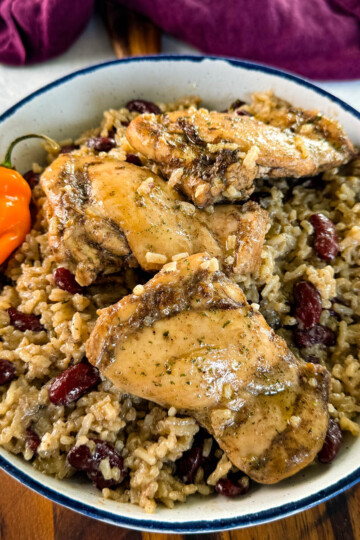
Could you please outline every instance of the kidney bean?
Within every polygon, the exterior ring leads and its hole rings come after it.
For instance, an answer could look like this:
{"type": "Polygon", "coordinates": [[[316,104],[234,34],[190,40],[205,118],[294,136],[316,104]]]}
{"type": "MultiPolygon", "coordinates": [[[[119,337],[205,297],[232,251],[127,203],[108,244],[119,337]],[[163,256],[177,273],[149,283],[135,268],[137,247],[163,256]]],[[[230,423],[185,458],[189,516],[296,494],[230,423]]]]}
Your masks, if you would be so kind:
{"type": "Polygon", "coordinates": [[[303,328],[307,329],[311,328],[319,323],[322,310],[322,302],[320,293],[312,283],[306,281],[302,281],[294,285],[293,293],[295,304],[295,311],[294,315],[298,322],[302,324],[303,328]]]}
{"type": "Polygon", "coordinates": [[[123,459],[120,455],[110,443],[100,440],[96,440],[95,450],[93,456],[93,461],[94,465],[91,471],[88,472],[88,476],[99,490],[111,487],[120,484],[127,474],[127,470],[124,466],[123,459]],[[116,467],[120,469],[120,480],[110,479],[105,479],[99,469],[100,462],[108,457],[110,466],[112,468],[116,467]]]}
{"type": "Polygon", "coordinates": [[[314,228],[314,247],[318,257],[326,261],[329,261],[333,259],[338,255],[339,249],[339,243],[337,233],[334,225],[331,220],[324,215],[320,213],[311,215],[310,221],[314,228]]]}
{"type": "Polygon", "coordinates": [[[82,445],[72,448],[67,455],[67,459],[70,465],[80,471],[86,472],[88,477],[98,489],[110,488],[121,483],[127,474],[127,470],[124,466],[123,458],[110,443],[96,439],[92,439],[96,443],[93,455],[87,445],[82,445]],[[118,467],[120,471],[120,476],[119,480],[111,479],[105,479],[99,468],[101,461],[107,458],[109,459],[110,468],[118,467]]]}
{"type": "Polygon", "coordinates": [[[40,322],[39,317],[33,314],[26,314],[19,311],[16,308],[12,307],[7,309],[10,319],[10,324],[20,331],[24,332],[27,330],[35,331],[36,332],[41,331],[46,329],[43,326],[40,322]]]}
{"type": "Polygon", "coordinates": [[[200,466],[202,467],[205,481],[211,473],[215,470],[218,460],[215,456],[215,452],[219,447],[216,441],[213,440],[210,454],[206,457],[202,455],[204,440],[210,438],[209,433],[204,428],[200,428],[198,432],[195,436],[192,448],[185,452],[181,458],[176,462],[178,475],[184,483],[192,483],[200,466]]]}
{"type": "Polygon", "coordinates": [[[216,492],[227,497],[232,498],[243,495],[249,491],[250,483],[248,477],[241,477],[245,480],[240,479],[238,482],[236,480],[229,477],[230,478],[223,478],[218,481],[215,487],[216,492]]]}
{"type": "Polygon", "coordinates": [[[96,151],[108,152],[116,146],[116,142],[114,138],[110,137],[93,137],[87,141],[87,147],[92,148],[96,151]]]}
{"type": "Polygon", "coordinates": [[[315,344],[322,344],[326,346],[331,346],[335,345],[336,341],[336,336],[334,332],[329,328],[322,325],[317,325],[307,330],[303,330],[295,328],[293,333],[294,337],[296,343],[299,348],[303,348],[308,347],[315,344]]]}
{"type": "Polygon", "coordinates": [[[0,359],[0,385],[6,384],[7,383],[13,380],[16,376],[16,370],[14,364],[8,360],[0,359]]]}
{"type": "Polygon", "coordinates": [[[77,400],[89,390],[100,382],[100,377],[98,369],[90,364],[82,363],[71,366],[57,376],[50,385],[48,392],[51,403],[58,405],[67,405],[77,400]]]}
{"type": "Polygon", "coordinates": [[[24,178],[29,185],[32,190],[39,182],[40,177],[40,173],[36,173],[31,170],[30,170],[23,174],[23,176],[24,178]]]}
{"type": "Polygon", "coordinates": [[[137,155],[133,154],[127,154],[126,158],[126,162],[139,166],[142,166],[142,163],[140,159],[137,155]]]}
{"type": "Polygon", "coordinates": [[[74,275],[67,269],[63,267],[58,267],[53,273],[53,278],[55,283],[57,287],[70,293],[71,294],[82,294],[82,288],[77,282],[74,275]]]}
{"type": "Polygon", "coordinates": [[[202,463],[202,446],[194,446],[187,451],[183,453],[183,455],[177,462],[177,474],[184,483],[187,484],[193,483],[196,473],[202,463]]]}
{"type": "Polygon", "coordinates": [[[35,453],[36,452],[39,445],[40,445],[41,441],[40,437],[30,428],[26,428],[26,435],[25,442],[28,447],[35,453]]]}
{"type": "Polygon", "coordinates": [[[342,432],[338,422],[334,419],[330,419],[324,443],[322,448],[318,454],[318,460],[324,464],[331,463],[334,459],[338,453],[342,442],[342,432]]]}
{"type": "Polygon", "coordinates": [[[126,106],[130,112],[137,112],[141,114],[147,113],[160,114],[161,114],[161,110],[157,105],[152,102],[140,99],[136,99],[129,101],[126,106]]]}
{"type": "Polygon", "coordinates": [[[66,154],[70,153],[74,150],[79,149],[79,145],[73,144],[69,144],[71,145],[66,145],[62,146],[59,153],[62,154],[66,154]]]}
{"type": "Polygon", "coordinates": [[[67,455],[67,460],[69,464],[77,470],[87,472],[91,470],[93,465],[93,458],[90,450],[87,445],[78,445],[80,446],[75,446],[71,448],[67,455]]]}

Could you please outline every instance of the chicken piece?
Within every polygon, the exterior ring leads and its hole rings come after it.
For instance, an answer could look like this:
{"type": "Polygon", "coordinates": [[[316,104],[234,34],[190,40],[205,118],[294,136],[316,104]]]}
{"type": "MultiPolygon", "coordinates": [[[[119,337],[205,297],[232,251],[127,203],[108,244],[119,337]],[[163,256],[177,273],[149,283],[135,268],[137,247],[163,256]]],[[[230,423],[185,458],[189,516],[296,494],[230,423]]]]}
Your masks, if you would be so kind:
{"type": "MultiPolygon", "coordinates": [[[[210,223],[213,231],[222,241],[226,248],[227,255],[223,269],[227,275],[236,274],[244,275],[254,273],[259,267],[261,260],[261,253],[266,233],[270,225],[270,221],[267,212],[254,202],[250,201],[241,206],[229,205],[216,205],[212,214],[206,219],[210,223]]],[[[202,216],[206,214],[198,210],[202,216]]]]}
{"type": "Polygon", "coordinates": [[[75,274],[76,279],[80,285],[85,286],[94,281],[98,273],[112,273],[118,271],[126,261],[131,264],[131,251],[122,231],[114,220],[109,219],[99,206],[93,204],[91,179],[89,174],[92,164],[98,163],[97,159],[92,156],[77,159],[63,153],[44,172],[41,177],[41,184],[47,197],[47,216],[49,224],[49,243],[55,254],[57,260],[68,265],[75,274]]]}
{"type": "Polygon", "coordinates": [[[303,134],[296,133],[266,124],[251,117],[226,113],[210,112],[204,109],[177,111],[159,115],[148,114],[140,115],[133,120],[127,129],[126,136],[133,147],[158,165],[162,172],[166,176],[200,208],[224,200],[239,200],[248,198],[254,188],[253,183],[254,179],[264,177],[299,177],[313,175],[347,162],[352,157],[354,150],[351,143],[337,123],[329,120],[325,124],[312,118],[308,124],[302,126],[303,134]],[[331,126],[338,128],[330,130],[331,126]]]}
{"type": "Polygon", "coordinates": [[[146,271],[157,271],[177,253],[194,253],[206,251],[220,260],[228,273],[254,272],[260,263],[261,249],[269,223],[268,213],[255,203],[250,202],[241,207],[229,206],[216,208],[212,214],[197,209],[162,179],[145,168],[122,162],[108,156],[102,158],[93,156],[77,157],[62,155],[55,160],[42,175],[41,182],[47,196],[49,205],[49,241],[60,261],[66,261],[75,273],[77,281],[82,285],[89,285],[98,274],[114,272],[133,259],[146,271]],[[249,227],[249,215],[253,222],[249,227]]]}
{"type": "Polygon", "coordinates": [[[233,464],[258,482],[272,484],[292,475],[313,461],[323,444],[328,424],[328,396],[330,377],[325,367],[298,360],[288,348],[284,340],[275,334],[258,311],[249,306],[241,289],[218,270],[217,260],[205,254],[197,254],[178,261],[176,267],[167,265],[149,282],[116,304],[103,310],[86,345],[87,358],[120,390],[155,402],[164,407],[172,407],[191,415],[214,436],[233,464]]]}

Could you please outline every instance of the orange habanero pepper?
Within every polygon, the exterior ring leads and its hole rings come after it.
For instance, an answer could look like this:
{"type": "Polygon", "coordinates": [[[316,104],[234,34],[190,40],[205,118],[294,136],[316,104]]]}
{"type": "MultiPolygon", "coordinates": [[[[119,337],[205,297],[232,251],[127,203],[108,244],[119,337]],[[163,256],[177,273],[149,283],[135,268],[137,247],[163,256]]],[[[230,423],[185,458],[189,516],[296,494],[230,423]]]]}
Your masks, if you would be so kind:
{"type": "Polygon", "coordinates": [[[31,219],[29,207],[31,198],[31,191],[30,187],[22,175],[15,170],[11,163],[11,154],[14,147],[18,142],[28,138],[40,138],[44,139],[57,151],[60,147],[56,142],[43,135],[30,134],[20,137],[14,140],[10,145],[3,162],[0,165],[0,264],[2,264],[17,247],[21,245],[30,229],[31,225],[31,219]]]}

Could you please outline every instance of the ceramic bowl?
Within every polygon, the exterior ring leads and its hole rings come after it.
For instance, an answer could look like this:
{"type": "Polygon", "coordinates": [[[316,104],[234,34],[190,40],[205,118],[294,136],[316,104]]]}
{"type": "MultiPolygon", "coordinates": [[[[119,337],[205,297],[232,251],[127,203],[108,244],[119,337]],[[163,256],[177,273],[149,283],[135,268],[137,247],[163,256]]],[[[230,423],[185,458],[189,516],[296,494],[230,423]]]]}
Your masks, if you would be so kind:
{"type": "MultiPolygon", "coordinates": [[[[122,107],[129,99],[138,98],[167,102],[185,95],[199,94],[207,106],[222,110],[237,98],[247,100],[252,92],[273,89],[277,95],[300,107],[319,110],[331,117],[339,120],[354,143],[360,146],[360,114],[347,104],[304,80],[276,70],[249,63],[226,59],[205,57],[148,57],[116,61],[87,68],[58,80],[34,93],[11,108],[0,117],[0,155],[4,155],[8,142],[25,133],[37,132],[45,133],[56,139],[76,136],[86,129],[98,124],[105,109],[122,107]]],[[[23,484],[54,501],[86,515],[114,524],[136,529],[178,533],[210,532],[258,524],[281,518],[310,507],[335,495],[359,481],[360,477],[359,457],[360,451],[360,439],[346,439],[340,454],[331,466],[312,465],[294,477],[273,486],[255,486],[244,498],[228,499],[221,496],[204,497],[193,496],[184,504],[178,504],[171,510],[161,507],[153,515],[147,515],[140,507],[102,499],[99,493],[89,483],[76,478],[62,481],[48,477],[34,470],[31,465],[4,450],[0,449],[0,466],[23,484]]],[[[37,140],[22,143],[15,153],[15,164],[20,171],[28,170],[32,162],[45,159],[37,140]]]]}

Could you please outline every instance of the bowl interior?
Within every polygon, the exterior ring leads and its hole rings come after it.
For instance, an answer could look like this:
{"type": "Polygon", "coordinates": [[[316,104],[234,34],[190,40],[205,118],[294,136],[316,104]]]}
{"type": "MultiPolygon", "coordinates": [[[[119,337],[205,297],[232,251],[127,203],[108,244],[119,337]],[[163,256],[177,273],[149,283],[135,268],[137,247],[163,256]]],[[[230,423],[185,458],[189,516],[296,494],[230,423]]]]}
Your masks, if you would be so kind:
{"type": "MultiPolygon", "coordinates": [[[[77,136],[83,131],[98,124],[105,109],[122,107],[129,100],[138,97],[167,103],[185,95],[200,95],[205,105],[222,110],[237,98],[247,100],[252,92],[273,89],[276,94],[294,104],[309,109],[318,109],[327,115],[340,121],[355,144],[360,145],[360,115],[349,107],[309,84],[287,75],[280,75],[274,70],[218,59],[176,57],[172,58],[135,59],[93,67],[61,80],[28,98],[0,117],[0,155],[4,154],[6,147],[15,137],[28,133],[44,133],[59,140],[77,136]]],[[[294,477],[273,486],[256,486],[246,497],[234,500],[217,497],[203,498],[194,496],[185,504],[178,504],[172,511],[159,507],[154,515],[148,516],[138,507],[102,499],[90,485],[76,478],[69,481],[60,481],[43,475],[34,470],[31,465],[1,449],[1,466],[24,483],[59,502],[89,515],[135,528],[181,532],[210,531],[253,524],[277,518],[312,505],[349,486],[360,478],[358,463],[360,441],[347,438],[338,459],[330,466],[312,465],[294,477]]],[[[44,153],[37,141],[24,141],[15,151],[15,165],[21,171],[28,170],[34,161],[44,162],[44,153]]]]}

